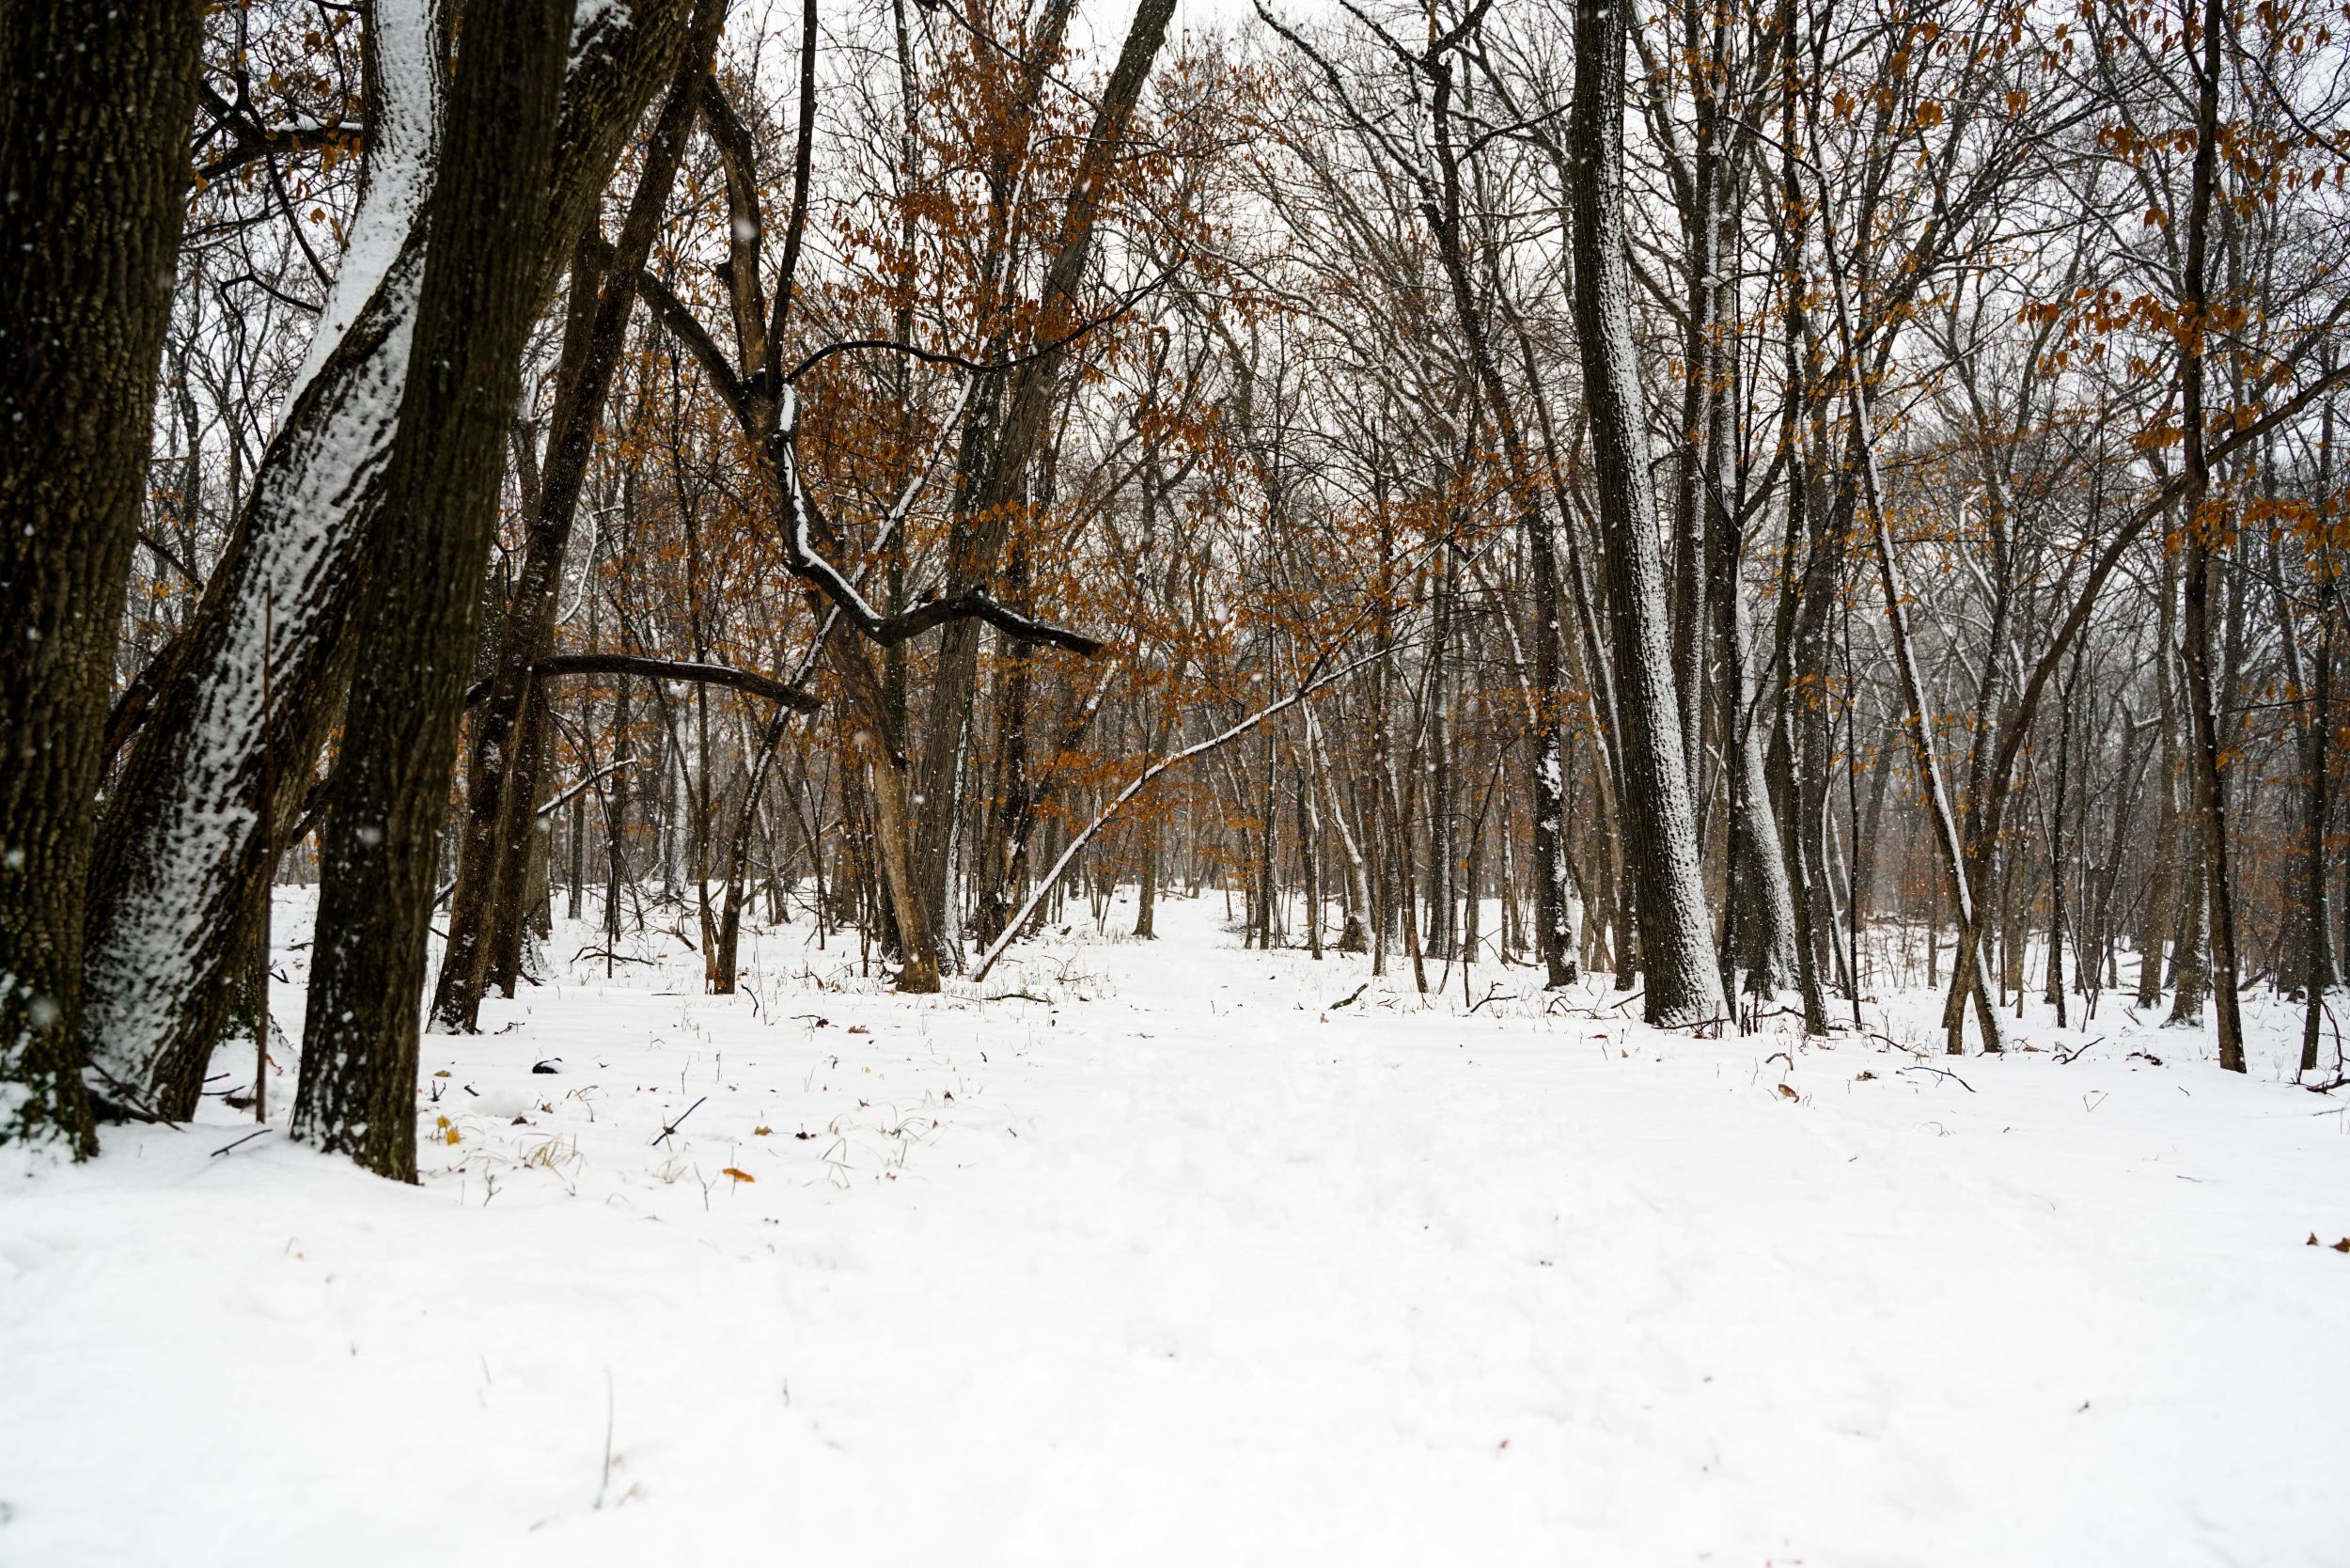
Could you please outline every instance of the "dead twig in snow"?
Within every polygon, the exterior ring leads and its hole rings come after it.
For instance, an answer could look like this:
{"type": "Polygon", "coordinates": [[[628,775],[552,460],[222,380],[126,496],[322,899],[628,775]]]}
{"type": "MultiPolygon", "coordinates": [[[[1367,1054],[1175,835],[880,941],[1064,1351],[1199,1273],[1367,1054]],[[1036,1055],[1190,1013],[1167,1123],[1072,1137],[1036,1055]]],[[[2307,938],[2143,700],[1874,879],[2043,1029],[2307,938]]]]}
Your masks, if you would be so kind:
{"type": "Polygon", "coordinates": [[[672,1122],[665,1124],[661,1132],[651,1142],[651,1147],[658,1147],[674,1134],[678,1127],[709,1097],[705,1095],[697,1099],[672,1122]]]}

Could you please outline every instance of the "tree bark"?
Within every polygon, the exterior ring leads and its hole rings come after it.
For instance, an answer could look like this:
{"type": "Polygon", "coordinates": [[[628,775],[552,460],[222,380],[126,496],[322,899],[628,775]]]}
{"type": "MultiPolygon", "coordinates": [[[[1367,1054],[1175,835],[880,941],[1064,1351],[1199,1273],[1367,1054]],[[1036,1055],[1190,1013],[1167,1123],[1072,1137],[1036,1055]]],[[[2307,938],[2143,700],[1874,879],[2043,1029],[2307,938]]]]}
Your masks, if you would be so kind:
{"type": "Polygon", "coordinates": [[[517,0],[469,18],[452,93],[448,139],[427,212],[428,250],[416,317],[415,353],[385,480],[386,550],[363,601],[361,645],[326,826],[318,929],[330,936],[316,949],[293,1133],[394,1180],[414,1181],[417,1001],[433,886],[436,830],[445,810],[475,633],[479,572],[495,527],[504,431],[520,385],[520,354],[535,311],[539,216],[526,194],[544,190],[553,165],[572,0],[517,0]]]}
{"type": "Polygon", "coordinates": [[[2136,997],[2138,1007],[2150,1009],[2159,1002],[2164,981],[2165,943],[2172,937],[2173,850],[2177,840],[2178,777],[2176,689],[2171,668],[2175,637],[2176,562],[2167,552],[2158,589],[2160,595],[2153,666],[2157,702],[2157,808],[2149,878],[2138,935],[2139,963],[2136,997]]]}
{"type": "Polygon", "coordinates": [[[2206,250],[2218,178],[2219,78],[2224,17],[2221,0],[2205,0],[2201,24],[2196,143],[2183,282],[2181,384],[2186,488],[2183,498],[2187,538],[2184,614],[2194,799],[2201,833],[2201,863],[2209,910],[2210,974],[2222,1070],[2247,1070],[2238,996],[2238,970],[2232,889],[2230,874],[2226,793],[2211,665],[2210,593],[2227,527],[2223,503],[2214,501],[2206,436],[2205,361],[2210,336],[2206,250]]]}
{"type": "Polygon", "coordinates": [[[83,1157],[96,1151],[91,1107],[81,1078],[86,899],[114,654],[125,586],[142,512],[158,365],[168,322],[188,175],[186,133],[195,107],[201,7],[189,0],[10,0],[0,23],[0,195],[8,238],[0,284],[0,625],[11,648],[0,669],[0,1143],[18,1141],[83,1157]]]}
{"type": "Polygon", "coordinates": [[[1577,0],[1575,80],[1569,135],[1577,181],[1571,200],[1574,312],[1590,421],[1599,512],[1605,536],[1624,790],[1620,804],[1637,899],[1645,1017],[1652,1024],[1679,1027],[1719,1018],[1723,1003],[1714,962],[1674,673],[1670,666],[1666,592],[1631,321],[1630,279],[1624,246],[1622,132],[1627,11],[1610,0],[1577,0]]]}

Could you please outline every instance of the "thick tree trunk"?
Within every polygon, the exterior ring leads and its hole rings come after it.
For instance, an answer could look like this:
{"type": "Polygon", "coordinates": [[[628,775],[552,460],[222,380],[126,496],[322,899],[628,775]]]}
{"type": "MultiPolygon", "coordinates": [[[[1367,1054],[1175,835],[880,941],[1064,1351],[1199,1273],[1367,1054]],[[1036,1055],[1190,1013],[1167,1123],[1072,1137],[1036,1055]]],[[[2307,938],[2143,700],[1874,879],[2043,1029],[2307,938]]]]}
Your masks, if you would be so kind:
{"type": "Polygon", "coordinates": [[[386,549],[363,601],[361,643],[326,827],[318,928],[330,935],[315,953],[293,1132],[395,1180],[414,1181],[418,994],[433,885],[436,830],[445,810],[474,638],[478,577],[495,525],[505,427],[520,385],[520,353],[536,310],[540,214],[532,198],[551,176],[572,0],[518,0],[469,19],[452,90],[448,138],[427,213],[428,251],[416,318],[415,360],[385,478],[386,549]]]}
{"type": "Polygon", "coordinates": [[[1673,671],[1669,663],[1667,604],[1632,329],[1629,271],[1624,253],[1622,124],[1628,12],[1609,0],[1578,0],[1576,61],[1570,138],[1577,180],[1572,201],[1574,311],[1590,420],[1600,516],[1606,538],[1623,791],[1620,803],[1638,902],[1645,1017],[1653,1024],[1687,1027],[1720,1017],[1723,1002],[1715,967],[1673,671]]]}
{"type": "Polygon", "coordinates": [[[11,0],[0,17],[0,201],[8,240],[0,282],[0,621],[10,649],[0,668],[0,1137],[86,1155],[96,1150],[91,1110],[81,1077],[86,899],[111,674],[124,589],[142,511],[157,371],[170,307],[188,174],[185,135],[194,112],[201,8],[192,0],[11,0]]]}

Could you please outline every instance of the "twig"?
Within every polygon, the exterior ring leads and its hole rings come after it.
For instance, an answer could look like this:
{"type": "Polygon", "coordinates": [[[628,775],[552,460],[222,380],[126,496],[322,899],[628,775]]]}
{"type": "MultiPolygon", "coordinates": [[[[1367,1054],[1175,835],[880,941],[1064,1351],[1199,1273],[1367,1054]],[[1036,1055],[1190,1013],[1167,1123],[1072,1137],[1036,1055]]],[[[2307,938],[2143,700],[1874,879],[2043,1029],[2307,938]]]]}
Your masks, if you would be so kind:
{"type": "Polygon", "coordinates": [[[1969,1084],[1956,1074],[1948,1070],[1923,1065],[1895,1069],[1900,1072],[1926,1072],[1956,1081],[1970,1093],[1976,1092],[1969,1084]]]}
{"type": "Polygon", "coordinates": [[[1368,981],[1365,981],[1347,996],[1329,1005],[1329,1011],[1336,1011],[1350,1006],[1360,998],[1368,989],[1368,981]]]}
{"type": "Polygon", "coordinates": [[[705,1095],[697,1099],[672,1122],[666,1124],[661,1132],[651,1143],[651,1147],[656,1147],[671,1137],[682,1123],[709,1096],[705,1095]]]}
{"type": "Polygon", "coordinates": [[[583,946],[574,955],[573,964],[584,958],[603,958],[610,962],[620,962],[649,964],[653,961],[634,955],[619,953],[603,948],[583,946]]]}
{"type": "Polygon", "coordinates": [[[223,1147],[212,1151],[210,1157],[218,1157],[249,1141],[274,1130],[274,1129],[265,1126],[257,1129],[223,1147]]]}

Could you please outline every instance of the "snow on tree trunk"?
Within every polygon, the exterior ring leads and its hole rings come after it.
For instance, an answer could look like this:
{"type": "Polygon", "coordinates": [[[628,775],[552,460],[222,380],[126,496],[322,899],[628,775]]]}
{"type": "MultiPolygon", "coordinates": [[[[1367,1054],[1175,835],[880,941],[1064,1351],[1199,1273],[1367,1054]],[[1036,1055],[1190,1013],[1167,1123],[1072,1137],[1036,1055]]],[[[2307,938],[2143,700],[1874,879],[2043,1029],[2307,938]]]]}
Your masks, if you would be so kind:
{"type": "MultiPolygon", "coordinates": [[[[149,1098],[157,1109],[191,1106],[215,1028],[238,904],[266,872],[265,823],[297,794],[327,734],[354,651],[350,633],[404,384],[425,251],[418,219],[436,173],[445,33],[438,0],[378,0],[368,15],[368,165],[349,245],[294,392],[229,545],[191,623],[165,656],[159,698],[111,794],[91,882],[87,983],[107,1006],[81,1030],[94,1070],[149,1098]]],[[[673,63],[683,7],[676,0],[584,12],[572,29],[556,171],[529,200],[545,212],[540,234],[572,234],[592,210],[623,138],[673,63]]],[[[543,300],[568,246],[533,245],[543,300]]]]}
{"type": "Polygon", "coordinates": [[[1668,652],[1668,614],[1632,323],[1629,271],[1624,256],[1622,149],[1626,15],[1619,0],[1578,0],[1574,89],[1569,138],[1577,179],[1572,200],[1573,304],[1590,415],[1600,524],[1607,541],[1606,566],[1623,776],[1621,817],[1637,900],[1645,1016],[1653,1024],[1682,1027],[1718,1018],[1724,1006],[1715,967],[1689,780],[1684,759],[1677,685],[1668,652]]]}
{"type": "Polygon", "coordinates": [[[519,389],[523,343],[536,313],[537,214],[515,193],[541,189],[553,169],[572,0],[518,0],[471,20],[454,84],[447,145],[426,213],[431,243],[415,316],[416,373],[408,378],[384,481],[385,551],[365,588],[359,648],[326,829],[318,930],[293,1128],[296,1135],[396,1180],[414,1180],[417,1006],[438,847],[473,647],[481,568],[496,526],[507,419],[519,389]]]}
{"type": "Polygon", "coordinates": [[[307,778],[321,709],[330,705],[364,544],[371,527],[406,375],[424,248],[416,219],[432,182],[441,109],[440,24],[434,0],[380,0],[369,14],[368,48],[370,137],[367,173],[347,251],[287,412],[267,450],[237,533],[214,574],[113,795],[94,877],[87,970],[94,1002],[84,1026],[90,1061],[102,1074],[150,1097],[157,1111],[179,1118],[193,1110],[235,950],[233,912],[266,868],[269,775],[307,778]]]}

